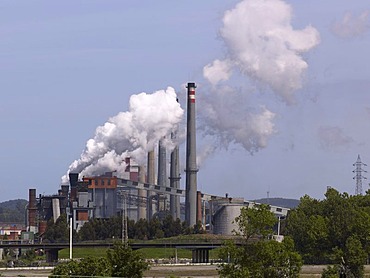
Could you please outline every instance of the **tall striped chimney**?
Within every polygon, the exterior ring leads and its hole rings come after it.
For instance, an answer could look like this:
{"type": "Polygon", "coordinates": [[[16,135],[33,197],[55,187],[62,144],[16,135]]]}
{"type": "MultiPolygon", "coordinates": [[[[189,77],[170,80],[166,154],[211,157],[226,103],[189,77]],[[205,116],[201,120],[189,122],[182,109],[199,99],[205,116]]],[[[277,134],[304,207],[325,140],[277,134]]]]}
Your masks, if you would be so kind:
{"type": "Polygon", "coordinates": [[[186,185],[185,216],[185,220],[188,225],[192,227],[196,224],[197,210],[197,173],[198,171],[196,163],[196,136],[195,113],[195,90],[196,86],[195,83],[188,83],[187,86],[188,93],[187,110],[187,130],[186,153],[186,185]]]}

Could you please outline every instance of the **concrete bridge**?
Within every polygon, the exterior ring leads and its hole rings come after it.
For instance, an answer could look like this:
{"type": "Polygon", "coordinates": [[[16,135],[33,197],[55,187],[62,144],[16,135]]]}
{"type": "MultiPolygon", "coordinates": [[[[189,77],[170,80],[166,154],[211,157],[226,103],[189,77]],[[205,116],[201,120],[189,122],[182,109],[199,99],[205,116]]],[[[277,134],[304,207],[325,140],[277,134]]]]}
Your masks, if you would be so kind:
{"type": "MultiPolygon", "coordinates": [[[[145,248],[165,248],[188,249],[192,250],[192,263],[209,263],[209,250],[221,247],[224,243],[200,242],[186,242],[188,243],[180,242],[167,242],[165,243],[129,243],[129,246],[134,250],[145,248]]],[[[58,260],[58,250],[69,248],[70,246],[68,242],[62,243],[22,243],[21,241],[17,243],[13,241],[12,243],[8,243],[0,242],[0,248],[9,248],[20,249],[24,248],[33,249],[44,249],[46,253],[46,261],[50,263],[57,262],[58,260]]],[[[89,248],[100,247],[113,248],[114,244],[113,242],[75,242],[72,247],[89,248]]]]}

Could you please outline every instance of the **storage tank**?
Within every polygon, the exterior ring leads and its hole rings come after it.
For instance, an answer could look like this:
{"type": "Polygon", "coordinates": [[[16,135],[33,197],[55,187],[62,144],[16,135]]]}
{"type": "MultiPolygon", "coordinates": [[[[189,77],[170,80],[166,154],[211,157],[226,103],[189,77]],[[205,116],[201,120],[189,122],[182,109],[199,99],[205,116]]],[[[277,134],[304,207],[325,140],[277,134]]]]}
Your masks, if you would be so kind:
{"type": "Polygon", "coordinates": [[[233,235],[233,230],[237,230],[238,229],[238,225],[236,223],[232,223],[236,220],[234,219],[239,216],[241,208],[245,206],[242,204],[237,204],[229,203],[231,204],[226,204],[220,205],[219,209],[216,212],[213,217],[213,233],[215,234],[226,235],[233,235]]]}

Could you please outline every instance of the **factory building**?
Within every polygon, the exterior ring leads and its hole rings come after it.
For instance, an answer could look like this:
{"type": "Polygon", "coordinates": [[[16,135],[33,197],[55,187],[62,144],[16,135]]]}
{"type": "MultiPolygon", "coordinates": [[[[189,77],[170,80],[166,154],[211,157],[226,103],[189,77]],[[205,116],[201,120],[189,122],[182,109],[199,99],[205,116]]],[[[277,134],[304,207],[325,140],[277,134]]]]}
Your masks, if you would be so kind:
{"type": "MultiPolygon", "coordinates": [[[[159,141],[158,154],[157,176],[155,172],[155,151],[148,152],[147,166],[138,165],[132,158],[128,157],[124,160],[126,167],[124,173],[117,177],[117,172],[109,172],[96,176],[87,176],[79,177],[79,173],[69,173],[70,185],[62,185],[57,195],[49,196],[40,196],[36,199],[36,189],[30,189],[29,195],[28,218],[28,231],[41,233],[45,231],[47,220],[52,219],[56,220],[63,212],[73,219],[73,228],[78,231],[89,219],[100,218],[107,218],[117,215],[127,215],[129,219],[136,221],[140,219],[150,220],[153,216],[163,217],[170,214],[174,218],[184,219],[190,227],[200,222],[212,232],[218,234],[230,234],[235,227],[233,221],[240,213],[240,207],[253,206],[254,202],[248,202],[241,198],[235,198],[221,197],[205,194],[197,190],[196,138],[195,107],[195,83],[187,83],[187,89],[188,94],[187,107],[186,171],[185,190],[180,189],[179,150],[177,145],[170,155],[170,164],[168,172],[166,148],[159,141]],[[182,208],[180,204],[180,198],[186,198],[182,208]]],[[[288,209],[275,207],[270,208],[278,215],[286,215],[288,209]]],[[[176,132],[170,136],[175,137],[176,132]]]]}

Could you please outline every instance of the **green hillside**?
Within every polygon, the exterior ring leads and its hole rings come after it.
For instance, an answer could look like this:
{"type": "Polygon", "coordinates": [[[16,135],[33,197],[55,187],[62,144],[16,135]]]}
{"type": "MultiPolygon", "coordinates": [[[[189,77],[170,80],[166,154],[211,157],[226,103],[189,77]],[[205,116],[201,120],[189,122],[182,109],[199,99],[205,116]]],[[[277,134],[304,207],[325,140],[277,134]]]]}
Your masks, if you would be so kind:
{"type": "Polygon", "coordinates": [[[277,198],[261,198],[263,199],[254,200],[255,202],[260,203],[266,204],[283,207],[288,208],[294,208],[298,206],[300,202],[300,200],[295,199],[277,198]]]}
{"type": "Polygon", "coordinates": [[[26,210],[26,206],[28,203],[28,201],[23,199],[17,199],[15,200],[11,200],[3,202],[0,203],[0,223],[24,223],[25,221],[26,210]]]}

